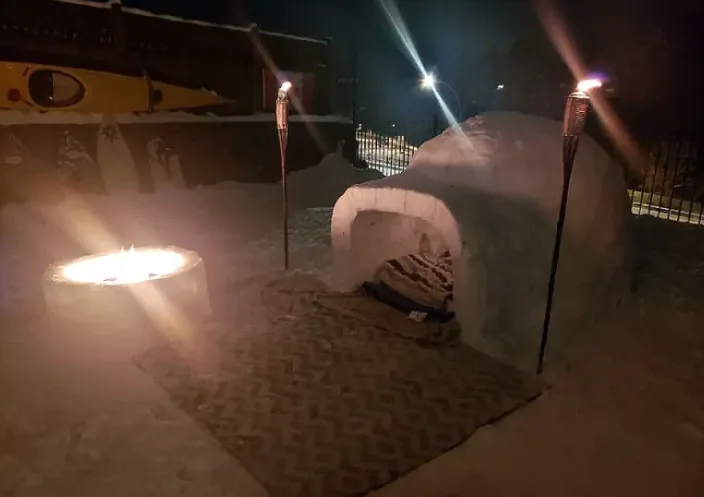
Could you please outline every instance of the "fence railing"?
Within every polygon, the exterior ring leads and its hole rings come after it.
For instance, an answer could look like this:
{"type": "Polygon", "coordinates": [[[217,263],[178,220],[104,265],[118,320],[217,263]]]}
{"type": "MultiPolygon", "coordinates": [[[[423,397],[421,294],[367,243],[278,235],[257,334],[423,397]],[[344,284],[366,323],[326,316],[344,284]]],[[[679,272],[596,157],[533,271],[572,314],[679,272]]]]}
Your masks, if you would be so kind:
{"type": "Polygon", "coordinates": [[[408,121],[404,122],[378,121],[368,126],[359,124],[356,131],[357,145],[357,161],[378,170],[387,176],[401,172],[407,168],[414,153],[421,144],[442,132],[436,121],[408,121]]]}
{"type": "Polygon", "coordinates": [[[702,160],[701,140],[681,139],[671,140],[648,140],[641,143],[642,157],[642,167],[629,176],[629,194],[633,211],[637,215],[646,214],[675,221],[699,224],[704,224],[702,205],[704,198],[704,168],[702,160]]]}
{"type": "MultiPolygon", "coordinates": [[[[636,169],[627,175],[628,190],[632,211],[635,215],[648,215],[680,222],[704,225],[704,162],[701,139],[680,138],[676,139],[650,139],[640,141],[642,161],[636,169]]],[[[409,121],[403,122],[378,121],[357,126],[357,161],[361,164],[378,170],[386,176],[402,172],[408,167],[415,151],[423,143],[443,131],[436,121],[409,121]]]]}

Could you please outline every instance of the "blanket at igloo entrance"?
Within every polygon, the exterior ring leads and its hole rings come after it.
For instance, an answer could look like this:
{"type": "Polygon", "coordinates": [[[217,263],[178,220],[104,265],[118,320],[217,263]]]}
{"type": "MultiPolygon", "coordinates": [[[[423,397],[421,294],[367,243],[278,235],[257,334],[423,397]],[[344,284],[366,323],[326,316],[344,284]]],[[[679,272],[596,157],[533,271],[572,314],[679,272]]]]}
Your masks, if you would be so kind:
{"type": "MultiPolygon", "coordinates": [[[[447,131],[422,145],[404,173],[350,187],[335,205],[331,227],[337,289],[351,292],[373,277],[380,266],[387,260],[418,252],[422,240],[430,240],[431,251],[437,255],[448,249],[452,260],[454,307],[464,343],[525,370],[534,370],[539,346],[562,184],[561,123],[549,119],[509,112],[498,112],[481,115],[447,131]]],[[[630,292],[632,247],[628,201],[622,170],[590,136],[583,136],[572,177],[547,358],[556,356],[586,331],[589,324],[620,302],[630,292]]]]}

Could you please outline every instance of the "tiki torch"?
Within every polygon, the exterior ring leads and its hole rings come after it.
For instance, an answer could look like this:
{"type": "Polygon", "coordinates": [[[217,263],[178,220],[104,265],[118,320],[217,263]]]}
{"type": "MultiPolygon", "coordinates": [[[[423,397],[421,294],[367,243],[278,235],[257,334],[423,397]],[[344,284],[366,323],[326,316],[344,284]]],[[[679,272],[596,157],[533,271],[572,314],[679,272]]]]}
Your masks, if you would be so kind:
{"type": "Polygon", "coordinates": [[[284,265],[286,270],[289,270],[288,228],[288,208],[287,189],[286,166],[286,151],[288,139],[288,109],[289,101],[288,92],[292,85],[287,81],[282,84],[279,90],[276,105],[276,115],[278,134],[280,149],[281,167],[282,189],[283,211],[283,223],[284,265]]]}
{"type": "Polygon", "coordinates": [[[580,138],[584,130],[586,119],[590,105],[589,91],[602,86],[601,81],[594,79],[580,81],[575,91],[570,94],[567,99],[563,121],[563,148],[562,152],[563,172],[563,182],[561,200],[556,230],[556,236],[554,245],[543,326],[537,368],[537,374],[541,373],[543,369],[551,318],[555,284],[567,206],[571,176],[580,138]]]}

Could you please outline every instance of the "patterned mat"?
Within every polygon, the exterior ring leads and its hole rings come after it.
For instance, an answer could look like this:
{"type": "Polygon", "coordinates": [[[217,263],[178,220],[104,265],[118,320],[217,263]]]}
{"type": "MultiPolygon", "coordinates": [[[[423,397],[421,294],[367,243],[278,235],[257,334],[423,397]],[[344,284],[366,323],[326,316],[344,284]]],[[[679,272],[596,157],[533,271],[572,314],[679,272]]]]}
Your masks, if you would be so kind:
{"type": "Polygon", "coordinates": [[[545,386],[540,380],[499,363],[471,349],[439,343],[423,347],[417,341],[428,335],[421,324],[404,319],[384,319],[380,304],[361,296],[341,296],[327,293],[322,286],[303,278],[281,279],[257,289],[256,298],[233,298],[233,314],[242,313],[226,333],[207,335],[196,356],[172,347],[155,348],[136,361],[167,390],[173,401],[201,423],[266,487],[272,497],[327,497],[360,495],[383,485],[458,445],[479,427],[510,412],[539,395],[545,386]]]}

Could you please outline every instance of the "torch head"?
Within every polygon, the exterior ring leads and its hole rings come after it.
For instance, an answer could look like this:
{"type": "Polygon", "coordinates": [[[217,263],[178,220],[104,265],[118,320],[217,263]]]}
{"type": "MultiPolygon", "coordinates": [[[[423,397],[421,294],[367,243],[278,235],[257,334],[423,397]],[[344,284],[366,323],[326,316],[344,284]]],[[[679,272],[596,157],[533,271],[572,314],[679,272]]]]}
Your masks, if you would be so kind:
{"type": "Polygon", "coordinates": [[[595,79],[580,81],[575,90],[568,96],[563,121],[563,136],[577,136],[581,135],[584,129],[590,104],[590,99],[589,92],[594,89],[602,87],[602,81],[595,79]]]}
{"type": "Polygon", "coordinates": [[[279,130],[284,130],[288,128],[288,105],[289,103],[288,92],[292,86],[289,81],[283,83],[279,90],[276,105],[276,112],[277,126],[279,130]]]}
{"type": "Polygon", "coordinates": [[[282,100],[284,99],[288,99],[288,93],[292,86],[293,85],[289,82],[287,81],[283,83],[279,89],[278,94],[278,99],[282,100]]]}
{"type": "Polygon", "coordinates": [[[577,136],[581,135],[584,129],[587,115],[589,108],[589,98],[585,95],[579,92],[575,92],[569,95],[567,100],[563,122],[563,136],[577,136]]]}

